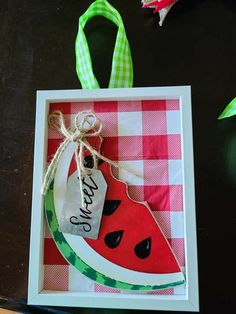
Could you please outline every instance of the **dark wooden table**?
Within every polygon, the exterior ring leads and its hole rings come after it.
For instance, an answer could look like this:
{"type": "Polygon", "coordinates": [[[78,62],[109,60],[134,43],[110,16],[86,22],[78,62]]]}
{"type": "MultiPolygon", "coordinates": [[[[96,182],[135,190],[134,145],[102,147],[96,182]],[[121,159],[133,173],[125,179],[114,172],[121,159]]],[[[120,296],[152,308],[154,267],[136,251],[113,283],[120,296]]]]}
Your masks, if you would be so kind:
{"type": "MultiPolygon", "coordinates": [[[[152,15],[151,11],[141,9],[140,1],[111,0],[110,2],[119,10],[124,20],[132,51],[135,73],[134,87],[149,86],[192,85],[192,96],[194,139],[196,196],[199,263],[200,297],[201,313],[216,313],[217,310],[226,313],[236,313],[235,282],[235,261],[233,256],[235,251],[236,209],[235,201],[236,185],[236,117],[223,121],[217,121],[217,117],[229,101],[236,96],[236,1],[219,0],[179,1],[169,14],[162,28],[157,25],[158,17],[152,15]]],[[[34,146],[35,97],[37,89],[67,89],[80,88],[80,84],[76,76],[75,69],[74,41],[76,35],[78,18],[92,1],[76,0],[1,0],[0,7],[0,150],[0,294],[2,307],[20,308],[31,313],[45,313],[53,309],[26,307],[30,224],[33,152],[34,146]]],[[[116,29],[113,25],[100,17],[89,23],[86,30],[94,62],[95,72],[102,86],[106,86],[108,81],[116,29]]],[[[132,311],[113,310],[71,309],[61,309],[69,313],[131,313],[132,311]]]]}

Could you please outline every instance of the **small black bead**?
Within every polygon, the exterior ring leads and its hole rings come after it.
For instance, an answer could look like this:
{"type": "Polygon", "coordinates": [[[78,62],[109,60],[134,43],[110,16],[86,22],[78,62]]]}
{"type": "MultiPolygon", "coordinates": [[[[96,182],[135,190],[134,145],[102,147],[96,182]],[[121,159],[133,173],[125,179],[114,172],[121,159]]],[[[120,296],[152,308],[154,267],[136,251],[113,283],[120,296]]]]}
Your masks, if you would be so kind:
{"type": "Polygon", "coordinates": [[[91,155],[89,155],[85,157],[84,160],[84,166],[87,168],[92,168],[93,166],[93,159],[91,155]]]}
{"type": "MultiPolygon", "coordinates": [[[[84,166],[87,168],[91,168],[89,169],[93,168],[93,159],[91,155],[89,155],[85,157],[84,160],[84,166]]],[[[101,165],[104,161],[102,159],[98,159],[98,165],[101,165]]]]}
{"type": "Polygon", "coordinates": [[[106,235],[104,239],[105,243],[108,247],[113,249],[114,248],[115,248],[120,244],[123,234],[124,231],[122,230],[117,231],[111,232],[106,235]]]}
{"type": "Polygon", "coordinates": [[[143,259],[147,258],[150,254],[151,248],[151,237],[150,237],[146,239],[145,239],[137,244],[134,249],[136,256],[142,259],[143,259]]]}
{"type": "Polygon", "coordinates": [[[103,213],[103,215],[108,216],[112,215],[116,210],[120,204],[122,202],[119,200],[106,200],[104,204],[103,213]]]}

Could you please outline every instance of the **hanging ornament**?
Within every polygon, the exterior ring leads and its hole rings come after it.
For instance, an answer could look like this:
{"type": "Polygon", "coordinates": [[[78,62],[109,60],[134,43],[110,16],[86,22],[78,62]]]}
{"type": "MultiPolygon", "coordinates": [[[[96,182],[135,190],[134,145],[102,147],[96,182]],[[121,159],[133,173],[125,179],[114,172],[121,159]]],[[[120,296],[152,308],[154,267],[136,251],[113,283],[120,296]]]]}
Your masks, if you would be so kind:
{"type": "Polygon", "coordinates": [[[159,24],[161,27],[168,13],[172,7],[177,1],[178,0],[142,0],[143,6],[145,8],[154,8],[154,13],[159,12],[159,18],[160,16],[159,24]]]}
{"type": "MultiPolygon", "coordinates": [[[[109,159],[100,153],[100,146],[103,141],[102,130],[103,122],[92,110],[79,112],[76,114],[71,128],[66,128],[63,112],[55,111],[48,116],[49,126],[63,135],[63,140],[52,158],[45,175],[41,193],[45,196],[45,212],[51,234],[62,256],[81,273],[95,282],[115,289],[149,291],[170,288],[185,283],[185,278],[173,251],[156,220],[147,202],[137,202],[129,196],[127,184],[114,177],[111,171],[111,166],[127,171],[133,175],[140,176],[135,170],[109,159]],[[99,147],[94,147],[91,140],[96,140],[100,143],[99,147]]],[[[105,0],[96,0],[79,19],[79,28],[75,46],[76,56],[76,69],[83,89],[96,89],[100,87],[93,72],[92,63],[86,38],[83,30],[88,20],[95,16],[101,15],[110,20],[117,25],[118,31],[114,50],[109,88],[126,87],[133,87],[133,65],[128,41],[121,15],[105,0]]]]}

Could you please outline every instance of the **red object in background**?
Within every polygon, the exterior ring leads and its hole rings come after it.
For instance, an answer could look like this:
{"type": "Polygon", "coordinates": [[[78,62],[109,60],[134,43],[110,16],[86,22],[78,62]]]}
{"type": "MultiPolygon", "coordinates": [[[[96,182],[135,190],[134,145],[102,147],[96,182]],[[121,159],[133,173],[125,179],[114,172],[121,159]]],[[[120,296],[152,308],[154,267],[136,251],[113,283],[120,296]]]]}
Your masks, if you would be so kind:
{"type": "Polygon", "coordinates": [[[143,1],[143,7],[146,8],[154,8],[154,13],[158,12],[159,13],[160,21],[159,19],[159,24],[161,27],[169,11],[172,7],[177,1],[178,0],[162,0],[149,2],[145,3],[147,2],[144,0],[143,1]]]}
{"type": "Polygon", "coordinates": [[[155,7],[155,11],[153,12],[158,12],[163,9],[175,3],[176,2],[178,1],[176,0],[158,0],[160,1],[155,1],[148,3],[144,3],[143,7],[155,7]]]}

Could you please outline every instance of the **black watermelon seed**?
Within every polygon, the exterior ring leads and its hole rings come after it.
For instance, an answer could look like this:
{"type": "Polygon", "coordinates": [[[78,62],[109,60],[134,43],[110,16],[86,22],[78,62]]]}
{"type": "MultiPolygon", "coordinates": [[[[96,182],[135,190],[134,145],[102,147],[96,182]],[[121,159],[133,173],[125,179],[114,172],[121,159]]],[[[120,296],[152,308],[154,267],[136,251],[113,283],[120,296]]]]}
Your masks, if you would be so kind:
{"type": "MultiPolygon", "coordinates": [[[[84,166],[87,168],[93,168],[93,159],[91,155],[89,155],[85,157],[84,160],[84,166]]],[[[98,165],[101,165],[104,161],[102,159],[98,159],[98,165]]]]}
{"type": "Polygon", "coordinates": [[[106,200],[104,204],[103,213],[103,215],[108,216],[112,215],[118,207],[120,205],[121,201],[119,200],[106,200]]]}
{"type": "Polygon", "coordinates": [[[117,231],[111,232],[106,235],[104,239],[105,243],[108,247],[113,249],[114,248],[115,248],[120,244],[123,234],[124,231],[122,230],[117,231]]]}
{"type": "Polygon", "coordinates": [[[84,166],[87,168],[92,168],[93,166],[93,160],[91,155],[89,155],[85,157],[84,160],[84,166]]]}
{"type": "Polygon", "coordinates": [[[140,242],[136,245],[134,249],[136,256],[142,259],[146,258],[150,255],[151,247],[151,237],[148,238],[140,242]]]}

